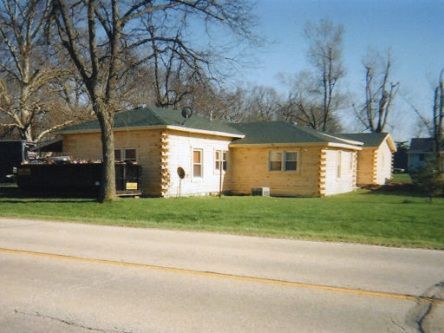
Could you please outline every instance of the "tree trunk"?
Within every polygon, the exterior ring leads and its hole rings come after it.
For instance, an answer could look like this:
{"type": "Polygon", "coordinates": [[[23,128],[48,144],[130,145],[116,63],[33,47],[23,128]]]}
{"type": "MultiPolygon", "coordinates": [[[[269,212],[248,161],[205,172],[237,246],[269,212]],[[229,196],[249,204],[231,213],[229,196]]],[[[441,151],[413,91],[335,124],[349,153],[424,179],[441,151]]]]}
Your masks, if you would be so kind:
{"type": "Polygon", "coordinates": [[[115,167],[114,146],[114,139],[113,126],[114,120],[113,118],[114,112],[106,112],[106,110],[97,110],[97,115],[101,128],[102,156],[103,156],[102,175],[98,200],[101,202],[112,201],[116,199],[115,167]]]}
{"type": "Polygon", "coordinates": [[[28,142],[33,142],[35,141],[32,134],[32,128],[30,124],[23,126],[21,123],[19,127],[18,125],[16,128],[19,134],[20,138],[20,139],[24,140],[28,142]]]}
{"type": "Polygon", "coordinates": [[[31,124],[29,124],[29,126],[24,129],[23,128],[22,135],[21,133],[23,139],[24,139],[28,142],[34,142],[34,137],[33,139],[31,124]]]}

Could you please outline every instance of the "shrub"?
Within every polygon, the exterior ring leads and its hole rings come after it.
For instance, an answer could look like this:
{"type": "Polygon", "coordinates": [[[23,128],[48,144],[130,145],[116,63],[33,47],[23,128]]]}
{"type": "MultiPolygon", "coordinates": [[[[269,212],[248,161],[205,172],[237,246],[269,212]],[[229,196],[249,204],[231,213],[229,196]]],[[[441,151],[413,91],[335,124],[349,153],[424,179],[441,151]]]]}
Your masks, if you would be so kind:
{"type": "Polygon", "coordinates": [[[424,194],[429,197],[430,201],[435,197],[444,194],[444,177],[443,173],[439,170],[439,165],[436,160],[429,160],[421,169],[416,172],[412,173],[412,180],[416,187],[424,194]]]}

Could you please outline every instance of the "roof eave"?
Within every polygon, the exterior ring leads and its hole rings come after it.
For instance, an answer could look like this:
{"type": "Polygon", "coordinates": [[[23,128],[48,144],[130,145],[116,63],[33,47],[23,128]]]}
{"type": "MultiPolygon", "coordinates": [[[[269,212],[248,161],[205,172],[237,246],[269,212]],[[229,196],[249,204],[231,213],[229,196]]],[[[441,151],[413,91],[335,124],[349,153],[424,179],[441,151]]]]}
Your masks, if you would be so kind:
{"type": "Polygon", "coordinates": [[[359,141],[346,138],[338,136],[331,135],[326,133],[321,133],[327,137],[334,138],[334,139],[342,141],[347,143],[348,144],[359,146],[363,146],[365,144],[361,141],[359,141]]]}
{"type": "MultiPolygon", "coordinates": [[[[124,127],[119,127],[113,128],[114,132],[129,131],[142,130],[146,130],[167,129],[179,131],[191,133],[202,134],[217,136],[227,137],[234,138],[239,138],[241,139],[245,137],[245,135],[233,133],[224,132],[198,129],[182,127],[183,126],[161,125],[156,125],[152,126],[146,126],[124,127]]],[[[100,129],[89,129],[85,130],[68,130],[62,131],[58,132],[62,135],[77,134],[81,134],[100,133],[100,129]]]]}
{"type": "Polygon", "coordinates": [[[190,128],[183,127],[179,126],[167,125],[166,128],[172,130],[182,131],[191,133],[204,134],[227,137],[236,138],[241,138],[239,139],[245,138],[245,135],[241,134],[225,132],[217,131],[205,130],[190,128]]]}
{"type": "Polygon", "coordinates": [[[239,143],[232,142],[229,146],[234,148],[249,147],[261,148],[264,147],[264,148],[268,147],[289,146],[325,146],[328,144],[326,143],[318,143],[320,142],[312,143],[306,143],[308,142],[302,143],[289,142],[277,143],[239,143]]]}
{"type": "Polygon", "coordinates": [[[395,153],[397,150],[396,144],[393,139],[389,133],[388,132],[385,138],[386,141],[387,139],[387,142],[392,153],[395,153]]]}
{"type": "Polygon", "coordinates": [[[275,147],[288,146],[293,147],[291,146],[314,147],[323,147],[344,148],[354,150],[361,150],[362,148],[358,146],[351,145],[339,143],[327,142],[302,142],[298,143],[292,142],[284,143],[286,142],[280,143],[237,143],[233,142],[228,146],[235,148],[242,148],[242,147],[246,148],[250,147],[259,148],[271,148],[275,147]]]}
{"type": "Polygon", "coordinates": [[[364,149],[360,146],[353,145],[349,144],[339,143],[332,142],[328,142],[327,146],[330,147],[338,148],[342,148],[354,150],[361,150],[364,149]]]}

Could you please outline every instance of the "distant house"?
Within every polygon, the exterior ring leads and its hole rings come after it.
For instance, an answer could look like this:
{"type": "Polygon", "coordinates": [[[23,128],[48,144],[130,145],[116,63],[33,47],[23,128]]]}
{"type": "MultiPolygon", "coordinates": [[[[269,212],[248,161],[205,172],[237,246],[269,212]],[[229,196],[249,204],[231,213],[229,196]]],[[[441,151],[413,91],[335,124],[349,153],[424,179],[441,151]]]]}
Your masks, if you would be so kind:
{"type": "MultiPolygon", "coordinates": [[[[221,191],[239,194],[250,194],[253,188],[269,187],[272,195],[293,196],[322,196],[353,191],[357,187],[359,165],[358,154],[369,147],[363,141],[341,136],[330,135],[310,129],[283,122],[229,123],[214,121],[195,115],[188,119],[182,118],[180,111],[154,108],[141,108],[117,113],[115,117],[115,160],[125,160],[136,161],[143,167],[143,191],[145,195],[167,197],[187,195],[207,195],[221,191]]],[[[96,160],[101,159],[101,145],[98,121],[90,121],[65,128],[62,132],[64,152],[75,159],[96,160]]],[[[373,147],[384,155],[387,148],[390,153],[393,149],[391,138],[386,134],[379,144],[373,147]]],[[[390,178],[391,170],[380,177],[390,178]]]]}
{"type": "Polygon", "coordinates": [[[397,170],[400,171],[404,171],[408,170],[408,157],[409,143],[410,142],[406,141],[395,142],[397,146],[397,150],[394,154],[393,163],[395,173],[397,170]]]}
{"type": "Polygon", "coordinates": [[[358,154],[358,169],[357,184],[361,186],[364,185],[384,185],[392,178],[393,164],[393,155],[396,151],[396,145],[389,133],[356,133],[352,134],[341,134],[341,136],[352,140],[363,142],[363,148],[358,154]]]}
{"type": "MultiPolygon", "coordinates": [[[[425,165],[428,160],[435,158],[435,151],[434,153],[435,142],[433,138],[412,138],[410,143],[410,147],[408,153],[408,171],[415,171],[421,169],[425,165]]],[[[441,149],[441,154],[442,158],[441,160],[443,170],[444,168],[444,143],[441,149]]]]}

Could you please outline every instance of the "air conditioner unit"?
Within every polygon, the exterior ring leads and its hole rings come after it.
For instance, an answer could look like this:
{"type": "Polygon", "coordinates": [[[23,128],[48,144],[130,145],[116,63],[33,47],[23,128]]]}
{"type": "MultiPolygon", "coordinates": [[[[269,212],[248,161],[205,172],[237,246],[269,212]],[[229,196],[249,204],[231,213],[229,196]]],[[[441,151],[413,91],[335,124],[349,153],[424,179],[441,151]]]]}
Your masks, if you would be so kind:
{"type": "Polygon", "coordinates": [[[251,190],[251,194],[254,196],[270,196],[270,188],[268,187],[260,187],[256,188],[252,188],[251,190]]]}

